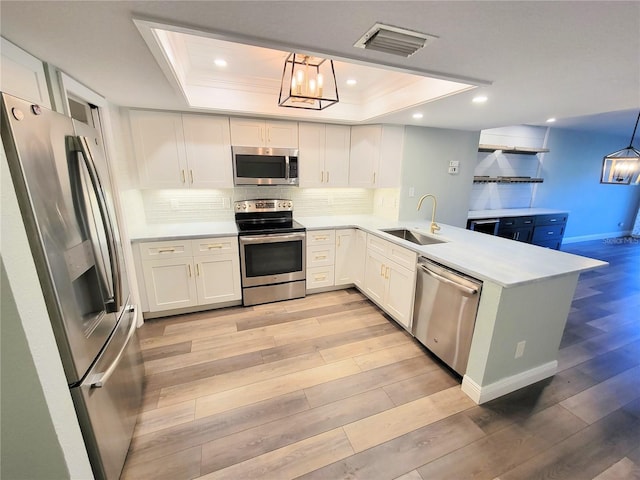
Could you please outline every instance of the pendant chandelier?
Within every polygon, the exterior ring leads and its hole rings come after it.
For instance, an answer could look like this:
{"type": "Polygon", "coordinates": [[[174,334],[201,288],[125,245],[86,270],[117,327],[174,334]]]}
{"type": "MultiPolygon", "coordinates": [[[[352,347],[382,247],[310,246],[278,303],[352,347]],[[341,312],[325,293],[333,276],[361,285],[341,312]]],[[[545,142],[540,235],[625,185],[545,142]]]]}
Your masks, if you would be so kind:
{"type": "Polygon", "coordinates": [[[339,101],[333,61],[305,54],[291,53],[286,60],[284,66],[278,105],[284,107],[323,110],[339,101]]]}
{"type": "Polygon", "coordinates": [[[631,183],[640,184],[640,152],[632,146],[633,142],[640,118],[640,112],[639,112],[629,145],[625,148],[609,154],[603,158],[602,174],[600,183],[627,185],[631,183]]]}

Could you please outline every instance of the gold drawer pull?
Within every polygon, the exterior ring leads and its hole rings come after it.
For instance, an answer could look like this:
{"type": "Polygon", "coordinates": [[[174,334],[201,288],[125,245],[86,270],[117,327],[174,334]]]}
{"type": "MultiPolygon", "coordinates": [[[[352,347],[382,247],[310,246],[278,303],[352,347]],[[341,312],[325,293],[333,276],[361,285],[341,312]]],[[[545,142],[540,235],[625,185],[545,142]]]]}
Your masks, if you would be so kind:
{"type": "Polygon", "coordinates": [[[159,249],[158,252],[159,254],[166,253],[172,253],[176,251],[176,249],[174,248],[166,248],[164,249],[159,249]]]}
{"type": "Polygon", "coordinates": [[[210,244],[206,247],[210,250],[213,249],[219,249],[223,248],[223,245],[221,244],[210,244]]]}
{"type": "Polygon", "coordinates": [[[321,281],[326,280],[326,275],[316,275],[315,277],[315,281],[321,281]]]}
{"type": "Polygon", "coordinates": [[[325,259],[328,257],[325,255],[316,255],[315,260],[320,260],[325,259]]]}

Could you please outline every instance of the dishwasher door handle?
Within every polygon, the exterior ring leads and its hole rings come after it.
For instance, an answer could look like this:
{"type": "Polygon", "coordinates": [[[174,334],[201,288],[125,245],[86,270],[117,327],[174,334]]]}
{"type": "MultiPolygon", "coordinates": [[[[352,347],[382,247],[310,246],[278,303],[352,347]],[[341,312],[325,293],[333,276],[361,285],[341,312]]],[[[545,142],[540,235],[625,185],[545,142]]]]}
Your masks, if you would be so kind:
{"type": "Polygon", "coordinates": [[[465,286],[441,275],[429,269],[426,265],[418,264],[418,267],[431,276],[444,283],[451,285],[460,290],[470,295],[474,295],[478,293],[478,289],[465,286]]]}

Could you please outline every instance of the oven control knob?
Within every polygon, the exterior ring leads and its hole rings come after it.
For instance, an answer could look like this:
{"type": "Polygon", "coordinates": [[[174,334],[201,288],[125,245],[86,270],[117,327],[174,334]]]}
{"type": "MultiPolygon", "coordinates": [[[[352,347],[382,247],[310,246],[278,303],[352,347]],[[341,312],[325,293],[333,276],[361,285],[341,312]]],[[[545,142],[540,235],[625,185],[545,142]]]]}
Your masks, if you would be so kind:
{"type": "Polygon", "coordinates": [[[292,202],[288,202],[288,207],[292,207],[292,202]]]}

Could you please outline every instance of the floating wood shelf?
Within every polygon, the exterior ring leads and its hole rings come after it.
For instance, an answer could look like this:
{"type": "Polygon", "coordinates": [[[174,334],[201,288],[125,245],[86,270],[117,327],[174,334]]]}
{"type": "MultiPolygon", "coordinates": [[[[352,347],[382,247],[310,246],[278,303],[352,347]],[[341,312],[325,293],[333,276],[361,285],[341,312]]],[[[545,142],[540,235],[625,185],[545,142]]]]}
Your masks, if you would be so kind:
{"type": "Polygon", "coordinates": [[[483,152],[490,152],[501,151],[504,153],[515,153],[520,154],[535,155],[539,153],[544,153],[549,152],[549,149],[539,148],[521,147],[513,146],[499,145],[479,144],[478,151],[483,152]]]}
{"type": "Polygon", "coordinates": [[[510,184],[517,183],[541,183],[544,181],[542,178],[522,177],[498,177],[478,176],[474,176],[473,183],[506,183],[510,184]]]}

